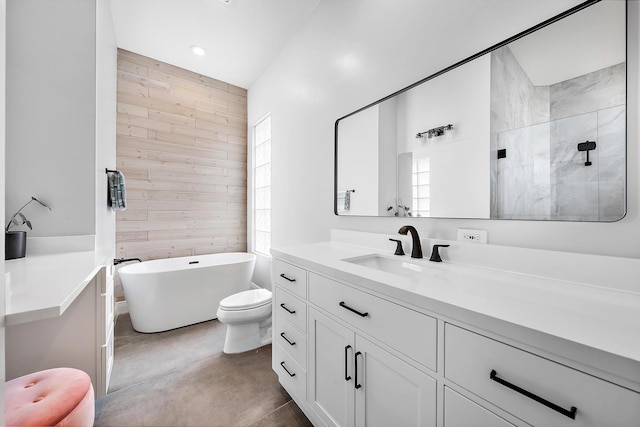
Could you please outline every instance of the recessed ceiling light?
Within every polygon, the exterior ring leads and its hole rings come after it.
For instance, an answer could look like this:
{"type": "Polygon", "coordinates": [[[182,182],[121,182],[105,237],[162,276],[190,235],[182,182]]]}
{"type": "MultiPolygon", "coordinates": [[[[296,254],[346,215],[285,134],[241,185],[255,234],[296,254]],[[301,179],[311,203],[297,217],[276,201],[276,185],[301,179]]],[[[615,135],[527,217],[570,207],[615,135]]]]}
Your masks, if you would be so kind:
{"type": "Polygon", "coordinates": [[[206,54],[206,50],[202,47],[197,45],[192,45],[191,47],[190,45],[190,50],[196,55],[200,56],[204,56],[206,54]]]}

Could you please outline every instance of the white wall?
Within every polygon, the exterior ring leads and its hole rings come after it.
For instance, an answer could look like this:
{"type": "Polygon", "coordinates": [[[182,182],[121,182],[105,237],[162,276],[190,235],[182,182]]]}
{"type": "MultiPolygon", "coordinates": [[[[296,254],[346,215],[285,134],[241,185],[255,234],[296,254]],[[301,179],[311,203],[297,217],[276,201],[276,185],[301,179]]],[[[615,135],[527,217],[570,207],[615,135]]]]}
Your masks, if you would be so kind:
{"type": "Polygon", "coordinates": [[[95,234],[95,247],[100,257],[113,257],[115,250],[115,214],[107,208],[107,183],[105,168],[115,168],[115,140],[117,69],[117,50],[109,0],[62,0],[54,2],[43,0],[9,0],[7,7],[7,94],[6,199],[5,214],[7,218],[33,195],[52,207],[52,212],[33,203],[24,212],[34,225],[29,237],[68,236],[89,236],[91,243],[95,234]]]}
{"type": "Polygon", "coordinates": [[[363,0],[344,1],[326,0],[321,2],[293,39],[249,91],[249,124],[270,111],[273,117],[272,150],[273,169],[272,214],[273,246],[327,240],[331,228],[393,233],[404,223],[414,224],[424,237],[455,239],[457,227],[488,229],[489,241],[495,244],[640,258],[639,178],[640,152],[638,148],[639,128],[639,40],[640,6],[638,2],[629,2],[630,15],[628,85],[628,214],[623,220],[613,223],[586,223],[534,221],[431,219],[339,217],[333,216],[333,132],[335,120],[449,65],[580,3],[575,0],[482,0],[429,0],[398,2],[363,0]],[[293,209],[291,195],[295,195],[293,209]]]}
{"type": "Polygon", "coordinates": [[[484,56],[414,88],[398,96],[398,121],[400,125],[398,130],[399,152],[414,151],[414,158],[428,157],[430,161],[430,212],[433,217],[490,218],[490,66],[490,56],[484,56]],[[449,124],[454,124],[453,135],[416,140],[415,134],[449,124]]]}
{"type": "Polygon", "coordinates": [[[390,206],[396,206],[397,196],[397,99],[394,97],[378,105],[379,116],[378,143],[378,215],[385,216],[390,214],[387,210],[390,206]]]}
{"type": "Polygon", "coordinates": [[[338,169],[338,190],[350,191],[355,190],[350,196],[350,208],[346,215],[378,215],[378,179],[379,158],[378,154],[379,108],[375,106],[340,121],[338,125],[339,139],[349,142],[339,146],[338,155],[341,160],[338,169]]]}
{"type": "Polygon", "coordinates": [[[96,133],[96,157],[94,166],[95,184],[95,196],[96,252],[107,257],[114,257],[115,251],[115,212],[107,207],[107,190],[105,168],[116,169],[116,118],[117,104],[116,100],[117,90],[117,48],[109,0],[96,0],[96,133]]]}
{"type": "Polygon", "coordinates": [[[95,54],[96,6],[94,1],[78,0],[45,1],[41,0],[9,0],[7,4],[7,65],[6,178],[6,200],[5,215],[7,219],[33,195],[52,207],[52,212],[33,203],[23,212],[34,226],[29,236],[95,235],[95,192],[94,171],[95,147],[96,63],[95,54]]]}

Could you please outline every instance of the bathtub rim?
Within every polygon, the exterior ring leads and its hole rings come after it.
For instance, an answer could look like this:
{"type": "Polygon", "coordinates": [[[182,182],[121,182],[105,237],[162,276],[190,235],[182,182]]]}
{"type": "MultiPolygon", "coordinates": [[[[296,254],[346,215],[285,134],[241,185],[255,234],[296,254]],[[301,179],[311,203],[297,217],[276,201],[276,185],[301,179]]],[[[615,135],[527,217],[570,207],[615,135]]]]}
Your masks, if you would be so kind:
{"type": "Polygon", "coordinates": [[[125,266],[118,269],[116,273],[127,275],[156,274],[192,269],[209,268],[221,267],[227,265],[233,265],[256,261],[256,254],[249,252],[224,252],[220,253],[206,254],[149,260],[125,266]],[[231,258],[225,262],[215,263],[200,263],[203,259],[212,258],[226,258],[231,258]],[[165,263],[169,268],[157,269],[149,269],[165,263]],[[189,264],[189,261],[197,261],[199,263],[189,264]],[[174,264],[177,268],[170,268],[174,264]],[[186,261],[186,263],[180,263],[186,261]]]}

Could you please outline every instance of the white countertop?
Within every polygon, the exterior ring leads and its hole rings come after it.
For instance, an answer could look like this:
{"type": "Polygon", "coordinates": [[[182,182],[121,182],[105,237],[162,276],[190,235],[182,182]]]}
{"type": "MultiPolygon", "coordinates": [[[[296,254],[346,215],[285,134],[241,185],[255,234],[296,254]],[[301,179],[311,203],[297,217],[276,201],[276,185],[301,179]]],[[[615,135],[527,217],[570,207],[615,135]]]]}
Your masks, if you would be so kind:
{"type": "Polygon", "coordinates": [[[327,242],[292,246],[272,250],[273,254],[282,260],[307,265],[312,270],[368,289],[426,310],[451,314],[452,310],[464,310],[514,324],[600,350],[616,356],[628,359],[634,363],[640,362],[640,293],[582,284],[536,276],[446,262],[438,263],[430,262],[426,259],[414,260],[407,255],[401,258],[421,265],[426,269],[415,277],[411,278],[385,272],[344,261],[349,258],[360,257],[376,253],[394,257],[392,251],[387,252],[338,242],[327,242]]]}
{"type": "Polygon", "coordinates": [[[79,252],[30,256],[5,262],[5,270],[9,275],[9,280],[6,287],[6,306],[5,325],[10,325],[61,316],[97,273],[103,265],[104,260],[99,260],[94,251],[79,252]]]}

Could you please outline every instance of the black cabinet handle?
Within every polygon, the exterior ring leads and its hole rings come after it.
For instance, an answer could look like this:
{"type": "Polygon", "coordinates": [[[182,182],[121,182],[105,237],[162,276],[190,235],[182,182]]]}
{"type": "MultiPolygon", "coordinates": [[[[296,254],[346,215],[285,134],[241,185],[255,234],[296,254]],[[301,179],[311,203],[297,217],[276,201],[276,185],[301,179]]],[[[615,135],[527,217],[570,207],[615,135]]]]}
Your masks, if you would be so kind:
{"type": "Polygon", "coordinates": [[[296,343],[291,341],[286,337],[284,332],[283,331],[280,335],[286,342],[292,346],[296,344],[296,343]]]}
{"type": "Polygon", "coordinates": [[[370,314],[368,312],[364,312],[364,313],[358,311],[346,305],[344,301],[341,301],[338,305],[362,317],[366,317],[370,314]]]}
{"type": "Polygon", "coordinates": [[[347,345],[346,347],[345,345],[345,365],[344,369],[345,373],[345,381],[347,381],[351,380],[352,377],[348,375],[348,350],[352,348],[351,345],[347,345]]]}
{"type": "Polygon", "coordinates": [[[362,353],[358,351],[359,352],[356,352],[354,357],[355,363],[355,389],[358,389],[362,387],[362,385],[358,383],[358,356],[361,355],[362,355],[362,353]]]}
{"type": "Polygon", "coordinates": [[[285,371],[286,371],[288,375],[289,374],[290,377],[294,377],[296,375],[295,373],[291,373],[286,367],[284,363],[284,361],[283,360],[280,364],[285,371]]]}
{"type": "Polygon", "coordinates": [[[288,277],[283,273],[279,275],[281,276],[280,277],[285,279],[286,280],[290,282],[295,282],[296,280],[297,279],[292,279],[288,277]]]}
{"type": "Polygon", "coordinates": [[[292,314],[296,313],[296,311],[295,310],[291,310],[286,307],[284,303],[281,303],[280,306],[289,313],[292,314]]]}
{"type": "Polygon", "coordinates": [[[577,409],[574,405],[569,411],[551,402],[528,391],[523,389],[518,386],[498,377],[496,371],[492,370],[490,373],[490,379],[497,382],[502,385],[536,401],[574,420],[577,409]]]}

